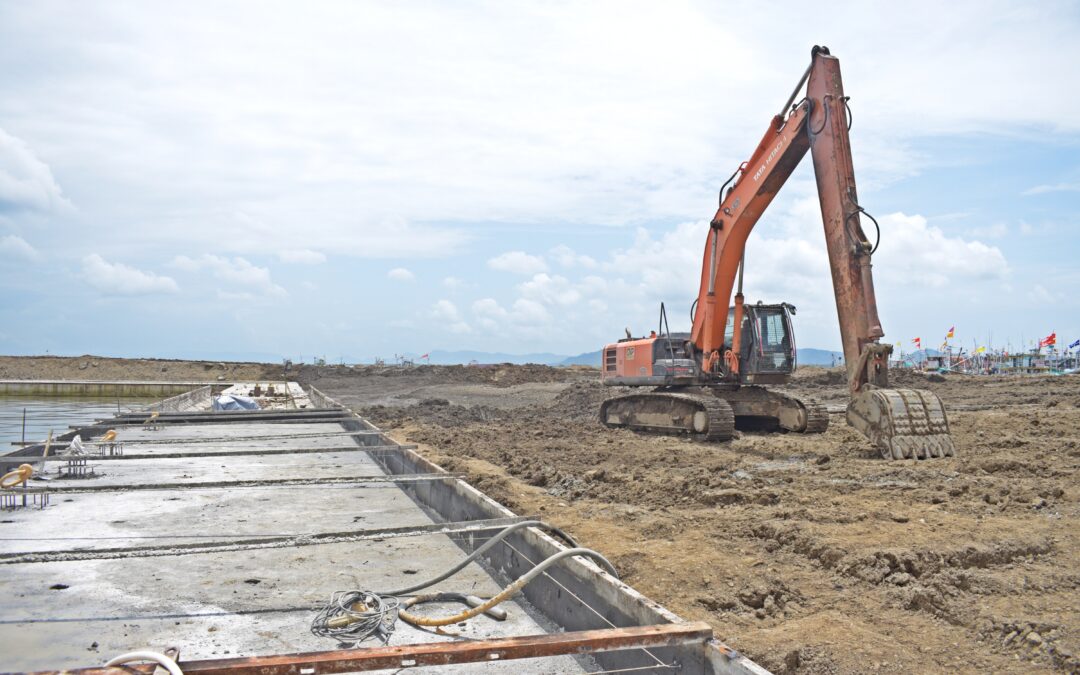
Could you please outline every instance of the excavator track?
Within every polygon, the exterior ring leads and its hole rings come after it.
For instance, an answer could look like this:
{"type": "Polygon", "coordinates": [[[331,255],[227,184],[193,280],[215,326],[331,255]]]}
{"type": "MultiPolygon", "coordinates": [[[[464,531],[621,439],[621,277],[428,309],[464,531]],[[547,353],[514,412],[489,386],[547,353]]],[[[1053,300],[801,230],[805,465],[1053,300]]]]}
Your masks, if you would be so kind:
{"type": "Polygon", "coordinates": [[[800,398],[800,401],[807,411],[807,422],[806,426],[800,433],[812,434],[823,433],[828,429],[830,421],[829,413],[823,405],[814,399],[800,398]]]}
{"type": "Polygon", "coordinates": [[[735,417],[731,406],[724,400],[708,394],[697,394],[661,392],[617,396],[607,399],[600,407],[600,421],[608,427],[667,434],[686,434],[699,441],[718,442],[730,440],[735,433],[735,417]]]}
{"type": "Polygon", "coordinates": [[[827,430],[830,420],[827,409],[815,399],[798,395],[787,391],[750,385],[735,388],[715,390],[715,395],[728,401],[733,408],[736,418],[742,419],[749,424],[753,420],[771,420],[782,429],[796,433],[813,434],[822,433],[827,430]]]}
{"type": "Polygon", "coordinates": [[[781,426],[789,431],[806,434],[816,434],[825,432],[828,428],[830,419],[826,408],[815,399],[776,389],[771,389],[766,392],[770,398],[774,399],[778,408],[790,414],[788,415],[778,414],[781,421],[781,426]],[[794,425],[784,424],[789,415],[798,421],[794,425]]]}
{"type": "Polygon", "coordinates": [[[732,407],[725,400],[703,396],[701,397],[690,397],[701,401],[709,420],[709,427],[707,433],[694,435],[696,440],[713,442],[730,440],[735,434],[735,417],[732,407]]]}

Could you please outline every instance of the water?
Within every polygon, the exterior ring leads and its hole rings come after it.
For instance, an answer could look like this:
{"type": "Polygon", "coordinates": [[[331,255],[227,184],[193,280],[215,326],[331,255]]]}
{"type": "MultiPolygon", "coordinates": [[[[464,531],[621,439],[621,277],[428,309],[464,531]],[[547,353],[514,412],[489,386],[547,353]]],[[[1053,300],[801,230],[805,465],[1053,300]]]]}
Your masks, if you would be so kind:
{"type": "MultiPolygon", "coordinates": [[[[40,397],[0,396],[0,455],[13,448],[12,442],[21,441],[23,432],[23,411],[26,411],[25,439],[29,441],[43,441],[51,429],[55,437],[69,431],[69,425],[89,423],[97,419],[111,418],[118,410],[118,399],[105,397],[40,397]]],[[[143,405],[156,402],[156,398],[120,398],[119,411],[124,412],[141,409],[143,405]]]]}

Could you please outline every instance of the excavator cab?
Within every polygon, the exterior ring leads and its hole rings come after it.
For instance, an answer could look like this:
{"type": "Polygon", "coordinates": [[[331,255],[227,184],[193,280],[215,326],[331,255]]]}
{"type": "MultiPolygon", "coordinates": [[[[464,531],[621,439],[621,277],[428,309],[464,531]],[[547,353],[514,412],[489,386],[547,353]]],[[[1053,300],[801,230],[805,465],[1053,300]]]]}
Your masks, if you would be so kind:
{"type": "MultiPolygon", "coordinates": [[[[794,306],[784,303],[767,305],[759,302],[753,305],[744,305],[739,360],[740,364],[739,381],[745,384],[781,384],[787,382],[797,363],[794,335],[791,318],[795,310],[794,306]]],[[[732,307],[726,326],[725,344],[733,345],[734,311],[732,307]]]]}

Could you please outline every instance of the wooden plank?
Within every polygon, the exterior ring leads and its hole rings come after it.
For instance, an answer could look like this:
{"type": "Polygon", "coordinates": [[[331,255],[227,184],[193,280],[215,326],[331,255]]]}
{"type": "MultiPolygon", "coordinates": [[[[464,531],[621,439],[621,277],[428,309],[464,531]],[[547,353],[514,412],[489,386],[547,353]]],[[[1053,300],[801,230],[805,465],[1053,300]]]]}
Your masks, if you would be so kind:
{"type": "MultiPolygon", "coordinates": [[[[645,648],[671,647],[691,643],[704,643],[713,638],[712,627],[703,622],[606,629],[470,641],[429,643],[278,655],[179,662],[179,667],[186,675],[317,675],[385,669],[487,662],[645,648]]],[[[32,675],[122,675],[123,669],[98,667],[60,671],[41,671],[32,675]]]]}

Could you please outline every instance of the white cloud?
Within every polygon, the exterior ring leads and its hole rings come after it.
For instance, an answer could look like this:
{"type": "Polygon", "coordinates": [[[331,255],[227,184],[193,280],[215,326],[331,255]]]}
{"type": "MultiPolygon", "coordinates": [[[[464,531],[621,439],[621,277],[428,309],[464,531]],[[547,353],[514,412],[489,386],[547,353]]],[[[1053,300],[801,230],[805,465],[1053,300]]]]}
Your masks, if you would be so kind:
{"type": "Polygon", "coordinates": [[[440,326],[445,328],[451,332],[460,334],[469,333],[471,330],[469,326],[464,320],[455,304],[449,300],[441,299],[434,304],[431,309],[431,313],[432,317],[438,320],[440,326]]]}
{"type": "Polygon", "coordinates": [[[135,295],[172,294],[179,292],[179,287],[172,278],[142,271],[121,263],[110,263],[95,253],[84,257],[82,261],[82,276],[92,287],[107,295],[135,295]]]}
{"type": "Polygon", "coordinates": [[[632,244],[628,248],[615,250],[608,261],[602,264],[603,270],[632,278],[638,277],[642,286],[649,288],[651,292],[660,296],[675,294],[694,297],[700,280],[701,258],[708,226],[704,221],[682,223],[661,235],[659,239],[654,239],[648,230],[638,227],[632,244]]]}
{"type": "Polygon", "coordinates": [[[581,292],[576,289],[573,284],[565,278],[557,275],[552,277],[545,273],[535,274],[531,280],[517,286],[521,296],[550,305],[561,305],[566,306],[576,304],[581,298],[581,292]]]}
{"type": "MultiPolygon", "coordinates": [[[[720,184],[750,151],[809,58],[805,34],[845,35],[837,49],[854,113],[853,152],[864,203],[873,210],[873,186],[957,160],[949,134],[985,139],[978,152],[1010,139],[1050,138],[1053,147],[1068,147],[1080,129],[1080,91],[1074,70],[1046,68],[1044,64],[1080,62],[1077,15],[1067,3],[953,3],[934,8],[934,30],[926,30],[925,13],[899,3],[849,3],[831,15],[808,3],[740,6],[738,27],[709,3],[526,3],[501,12],[473,4],[447,10],[411,3],[322,5],[308,12],[271,0],[262,13],[221,2],[164,17],[159,5],[72,5],[57,13],[38,3],[8,3],[0,13],[0,60],[14,76],[0,78],[0,121],[21,139],[0,158],[0,216],[20,219],[0,231],[21,233],[56,260],[81,258],[87,251],[121,251],[129,263],[168,258],[162,251],[211,251],[276,264],[284,250],[379,258],[419,270],[417,258],[462,254],[451,269],[483,292],[442,291],[457,300],[474,328],[468,301],[490,293],[510,326],[517,299],[537,303],[564,331],[533,331],[530,346],[576,339],[596,325],[654,322],[656,303],[663,298],[682,322],[698,285],[707,216],[720,184]],[[501,284],[483,269],[486,257],[465,250],[470,237],[495,242],[535,261],[510,268],[521,275],[501,284]],[[80,203],[74,218],[54,218],[30,238],[29,220],[45,220],[64,204],[59,184],[80,203]],[[716,44],[725,45],[725,69],[715,67],[716,44]],[[228,40],[217,39],[221,26],[231,26],[228,40]],[[1010,44],[1009,59],[1000,59],[1000,44],[1010,44]],[[885,24],[889,32],[860,30],[885,24]],[[610,258],[601,246],[621,249],[610,258]]],[[[749,241],[748,289],[788,299],[832,312],[820,222],[806,160],[749,241]],[[782,204],[800,180],[811,183],[810,197],[789,208],[782,204]]],[[[941,305],[963,301],[954,281],[983,277],[1003,250],[1021,262],[1046,257],[1051,223],[1062,214],[1035,214],[1040,239],[994,249],[992,233],[960,233],[975,220],[912,231],[910,247],[940,245],[971,265],[890,255],[905,234],[886,235],[875,269],[885,288],[908,289],[904,275],[950,280],[935,295],[941,305]]],[[[285,293],[266,276],[220,285],[225,293],[285,293]]],[[[953,208],[984,212],[975,186],[957,184],[953,208]]],[[[296,326],[325,313],[330,293],[297,307],[296,326]]],[[[1075,183],[1077,175],[1062,172],[1034,187],[1032,194],[1075,183]]],[[[384,319],[401,311],[389,297],[365,310],[384,319]]],[[[890,203],[918,199],[917,188],[888,195],[890,203]]],[[[1005,213],[1013,232],[1025,231],[1017,213],[1005,213]]],[[[1020,298],[1036,278],[1014,279],[1020,298]]],[[[516,317],[540,316],[533,305],[522,304],[516,317]]],[[[208,279],[226,271],[195,263],[208,279]]],[[[1033,184],[1009,175],[1015,191],[1033,184]]]]}
{"type": "Polygon", "coordinates": [[[539,328],[549,325],[552,319],[551,315],[541,303],[529,299],[519,298],[514,301],[509,309],[504,308],[495,300],[490,297],[473,302],[472,311],[481,327],[490,332],[503,335],[507,334],[512,330],[522,330],[539,328]]]}
{"type": "MultiPolygon", "coordinates": [[[[105,189],[94,216],[125,238],[156,220],[166,245],[182,238],[208,251],[228,230],[232,251],[251,255],[306,248],[364,257],[437,256],[461,250],[473,224],[641,224],[697,218],[721,181],[750,152],[776,105],[777,92],[786,92],[808,60],[804,36],[814,28],[848,36],[839,50],[855,115],[860,185],[911,172],[912,140],[949,132],[1054,130],[1072,134],[1080,129],[1080,88],[1066,85],[1045,63],[1080,61],[1076,17],[1064,6],[935,7],[935,31],[927,32],[920,15],[895,4],[855,3],[827,19],[811,5],[788,4],[780,22],[767,7],[744,6],[737,29],[716,6],[598,3],[516,5],[512,11],[492,12],[472,7],[450,12],[401,2],[379,7],[346,4],[309,12],[274,3],[256,16],[224,3],[165,21],[155,5],[103,9],[78,6],[58,17],[30,2],[5,10],[0,42],[25,65],[25,76],[0,81],[0,117],[28,140],[81,195],[105,189]],[[714,67],[710,45],[723,44],[729,57],[722,72],[714,67]],[[1007,63],[988,70],[1003,43],[1015,46],[1007,63]],[[438,124],[418,111],[425,102],[439,106],[438,124]],[[515,40],[520,25],[533,26],[533,40],[515,40]],[[888,35],[858,30],[865,25],[889,25],[888,35]],[[228,41],[214,39],[221,25],[234,26],[228,41]],[[182,215],[183,229],[163,221],[182,215]],[[238,211],[250,219],[236,228],[238,211]]],[[[28,198],[20,187],[19,203],[44,204],[63,198],[39,165],[28,198]]]]}
{"type": "Polygon", "coordinates": [[[280,261],[285,263],[308,264],[320,264],[326,261],[326,254],[308,249],[289,249],[278,251],[278,257],[280,261]]]}
{"type": "MultiPolygon", "coordinates": [[[[516,285],[514,299],[501,302],[491,297],[478,300],[471,305],[476,324],[490,334],[517,337],[528,335],[524,327],[549,330],[555,325],[572,326],[578,335],[601,341],[615,337],[612,326],[629,326],[636,331],[655,326],[660,301],[666,303],[672,330],[685,330],[689,325],[689,308],[698,292],[708,226],[705,221],[683,223],[654,233],[639,227],[628,246],[615,249],[596,265],[596,272],[583,277],[541,272],[516,285]]],[[[748,240],[745,293],[750,302],[791,302],[799,307],[799,329],[812,337],[812,345],[837,341],[834,297],[827,254],[816,199],[790,198],[787,208],[770,214],[769,223],[758,227],[748,240]]],[[[908,295],[912,286],[980,289],[988,279],[1004,284],[1011,272],[1001,249],[978,241],[945,234],[940,228],[929,226],[923,216],[895,213],[880,218],[883,241],[873,261],[879,293],[908,295]]]]}
{"type": "Polygon", "coordinates": [[[484,331],[489,334],[505,334],[508,323],[507,319],[508,313],[495,299],[485,298],[475,301],[472,305],[472,310],[477,322],[484,331]]]}
{"type": "Polygon", "coordinates": [[[29,210],[46,212],[69,209],[71,205],[63,195],[48,165],[38,158],[24,142],[0,129],[0,213],[7,211],[29,210]]]}
{"type": "Polygon", "coordinates": [[[1060,192],[1080,192],[1080,183],[1060,183],[1056,184],[1046,184],[1035,186],[1020,193],[1024,196],[1029,196],[1060,192]]]}
{"type": "Polygon", "coordinates": [[[462,318],[456,306],[451,300],[441,299],[432,306],[432,315],[436,318],[446,321],[458,321],[462,318]]]}
{"type": "Polygon", "coordinates": [[[486,264],[490,269],[524,275],[530,275],[547,270],[547,266],[542,257],[528,254],[522,251],[509,251],[489,259],[486,264]]]}
{"type": "Polygon", "coordinates": [[[517,324],[531,326],[542,326],[551,323],[551,316],[546,308],[540,303],[529,299],[519,298],[513,303],[510,314],[512,320],[517,324]]]}
{"type": "Polygon", "coordinates": [[[13,235],[6,235],[0,238],[0,256],[7,258],[12,258],[21,259],[29,261],[35,261],[41,258],[40,253],[31,245],[19,236],[13,235]]]}
{"type": "Polygon", "coordinates": [[[928,225],[924,217],[917,215],[908,216],[902,213],[893,213],[880,218],[883,239],[880,250],[874,257],[875,272],[896,282],[941,288],[953,281],[968,281],[1005,280],[1010,272],[1005,256],[999,248],[974,240],[970,241],[945,235],[941,229],[928,225]]]}
{"type": "Polygon", "coordinates": [[[449,289],[457,289],[462,287],[465,283],[462,279],[452,276],[446,276],[442,281],[443,286],[449,289]]]}
{"type": "Polygon", "coordinates": [[[415,280],[415,276],[409,269],[398,267],[392,269],[387,272],[387,278],[397,281],[401,281],[406,282],[415,280]]]}
{"type": "Polygon", "coordinates": [[[286,290],[273,282],[268,268],[255,266],[243,257],[228,258],[209,254],[194,259],[183,255],[174,257],[171,266],[189,272],[209,271],[216,279],[226,282],[231,286],[221,289],[222,294],[255,293],[269,297],[282,297],[287,295],[286,290]],[[240,289],[235,287],[245,287],[240,289]]]}
{"type": "Polygon", "coordinates": [[[567,246],[563,245],[559,245],[550,250],[552,258],[561,266],[565,268],[571,268],[592,269],[598,266],[596,260],[587,255],[579,254],[567,246]]]}

